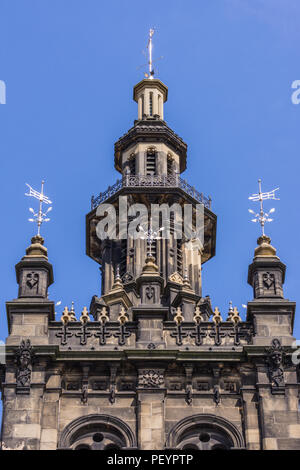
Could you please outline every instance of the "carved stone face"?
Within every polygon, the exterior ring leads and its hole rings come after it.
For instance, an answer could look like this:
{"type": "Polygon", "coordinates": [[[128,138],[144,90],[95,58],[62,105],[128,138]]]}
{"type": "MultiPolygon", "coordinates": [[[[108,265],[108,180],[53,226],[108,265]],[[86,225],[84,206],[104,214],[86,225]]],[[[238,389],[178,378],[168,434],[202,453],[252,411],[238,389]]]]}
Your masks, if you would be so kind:
{"type": "Polygon", "coordinates": [[[25,369],[26,368],[30,365],[31,360],[31,356],[29,351],[23,351],[20,357],[20,366],[25,369]]]}
{"type": "Polygon", "coordinates": [[[282,360],[282,356],[281,352],[273,352],[271,356],[272,364],[273,362],[274,366],[279,367],[281,364],[282,360]]]}

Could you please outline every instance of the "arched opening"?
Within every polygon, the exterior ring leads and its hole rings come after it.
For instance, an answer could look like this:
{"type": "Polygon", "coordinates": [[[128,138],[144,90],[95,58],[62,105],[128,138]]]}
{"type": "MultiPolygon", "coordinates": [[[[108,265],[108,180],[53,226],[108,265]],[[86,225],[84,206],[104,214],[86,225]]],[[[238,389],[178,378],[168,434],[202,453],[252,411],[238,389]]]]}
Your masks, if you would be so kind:
{"type": "Polygon", "coordinates": [[[195,415],[184,419],[177,423],[170,431],[166,444],[167,448],[181,449],[214,450],[229,450],[233,448],[244,448],[244,443],[243,438],[236,426],[223,418],[212,415],[195,415]]]}
{"type": "Polygon", "coordinates": [[[90,415],[78,418],[70,423],[63,431],[61,435],[59,447],[77,450],[95,450],[118,449],[131,447],[135,447],[135,440],[133,432],[126,423],[115,417],[104,415],[90,415]]]}

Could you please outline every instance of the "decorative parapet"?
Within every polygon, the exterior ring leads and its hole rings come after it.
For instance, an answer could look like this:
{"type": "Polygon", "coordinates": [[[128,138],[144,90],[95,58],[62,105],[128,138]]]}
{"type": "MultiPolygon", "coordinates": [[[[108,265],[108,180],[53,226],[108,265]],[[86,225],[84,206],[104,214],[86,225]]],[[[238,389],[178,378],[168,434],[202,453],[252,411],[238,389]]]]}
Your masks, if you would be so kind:
{"type": "MultiPolygon", "coordinates": [[[[180,308],[178,306],[173,321],[163,321],[163,331],[164,343],[152,344],[150,349],[174,347],[174,343],[178,346],[187,346],[193,349],[200,347],[231,347],[252,344],[252,339],[255,333],[253,323],[241,321],[236,309],[232,309],[232,315],[228,316],[227,320],[223,321],[218,309],[215,309],[211,322],[202,314],[198,306],[195,310],[194,321],[185,321],[180,308]]],[[[53,322],[49,324],[50,343],[71,349],[75,349],[85,347],[91,349],[98,350],[104,347],[111,348],[122,347],[133,348],[141,332],[141,326],[138,321],[129,320],[127,312],[122,307],[117,321],[110,321],[106,308],[104,306],[98,321],[91,321],[88,312],[84,309],[79,322],[73,319],[66,322],[63,315],[61,323],[53,322]]]]}
{"type": "Polygon", "coordinates": [[[195,199],[209,209],[211,209],[211,197],[206,197],[192,186],[188,184],[186,180],[182,179],[177,173],[172,175],[125,175],[112,186],[109,186],[105,192],[101,193],[96,197],[92,196],[91,201],[91,209],[94,210],[102,203],[107,200],[123,188],[131,187],[132,188],[151,187],[164,188],[179,188],[195,199]]]}
{"type": "Polygon", "coordinates": [[[230,321],[217,323],[205,321],[193,324],[192,322],[183,322],[179,324],[175,322],[165,322],[164,328],[167,333],[165,337],[168,345],[172,346],[175,342],[177,346],[187,346],[191,347],[196,346],[241,346],[251,344],[254,333],[254,328],[252,323],[246,322],[240,322],[236,324],[230,321]]]}

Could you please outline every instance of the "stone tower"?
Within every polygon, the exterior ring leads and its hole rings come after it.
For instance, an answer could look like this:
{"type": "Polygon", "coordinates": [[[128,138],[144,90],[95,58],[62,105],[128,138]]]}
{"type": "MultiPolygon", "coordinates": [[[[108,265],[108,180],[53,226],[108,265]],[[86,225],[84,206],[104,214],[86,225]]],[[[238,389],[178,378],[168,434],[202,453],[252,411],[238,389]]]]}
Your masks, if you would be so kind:
{"type": "Polygon", "coordinates": [[[135,448],[144,449],[294,449],[300,446],[297,369],[292,359],[295,303],[285,299],[283,291],[285,268],[266,236],[259,238],[253,261],[249,268],[248,282],[253,288],[253,300],[248,303],[246,320],[242,321],[236,307],[224,313],[212,308],[210,298],[202,293],[201,266],[215,255],[216,217],[211,208],[211,201],[180,177],[186,168],[187,144],[164,122],[164,105],[168,96],[168,88],[151,74],[135,86],[133,96],[138,105],[138,115],[133,127],[115,143],[115,167],[121,178],[92,201],[91,211],[86,216],[87,254],[101,266],[102,292],[92,298],[89,311],[85,308],[77,318],[73,309],[65,308],[60,321],[55,321],[54,302],[48,300],[48,288],[53,282],[53,272],[42,237],[36,236],[16,269],[19,292],[16,299],[7,303],[8,335],[6,346],[6,364],[2,374],[3,419],[2,434],[2,449],[74,449],[79,450],[135,448]],[[159,223],[161,229],[169,215],[169,237],[152,237],[150,244],[146,239],[127,236],[127,229],[133,218],[132,206],[149,209],[155,205],[191,209],[193,231],[197,206],[202,210],[203,240],[186,236],[177,238],[175,228],[182,223],[176,211],[162,212],[159,223]],[[111,210],[116,219],[116,228],[101,239],[98,228],[106,212],[111,210]]]}

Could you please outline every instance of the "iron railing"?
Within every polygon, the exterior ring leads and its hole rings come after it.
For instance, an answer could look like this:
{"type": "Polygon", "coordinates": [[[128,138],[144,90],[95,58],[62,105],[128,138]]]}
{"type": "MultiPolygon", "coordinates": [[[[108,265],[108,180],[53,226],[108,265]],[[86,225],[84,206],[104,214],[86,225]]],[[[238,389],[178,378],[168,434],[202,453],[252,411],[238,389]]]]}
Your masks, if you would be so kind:
{"type": "Polygon", "coordinates": [[[203,196],[203,193],[198,192],[194,187],[190,185],[177,174],[171,175],[125,175],[112,186],[108,187],[105,192],[101,193],[96,197],[92,196],[91,201],[91,206],[92,210],[98,207],[102,203],[118,192],[121,188],[128,187],[138,188],[143,187],[155,187],[160,188],[171,187],[176,187],[180,188],[206,207],[211,209],[211,198],[203,196]]]}

